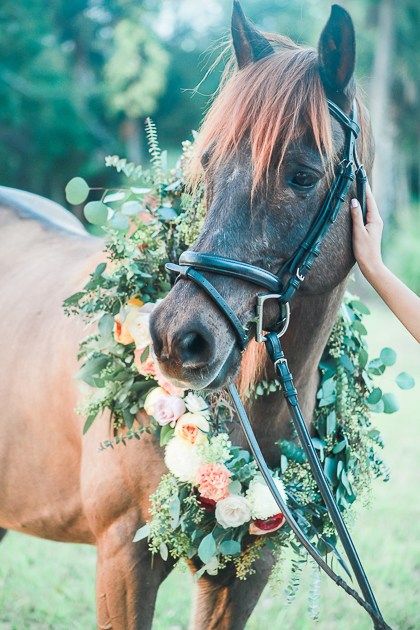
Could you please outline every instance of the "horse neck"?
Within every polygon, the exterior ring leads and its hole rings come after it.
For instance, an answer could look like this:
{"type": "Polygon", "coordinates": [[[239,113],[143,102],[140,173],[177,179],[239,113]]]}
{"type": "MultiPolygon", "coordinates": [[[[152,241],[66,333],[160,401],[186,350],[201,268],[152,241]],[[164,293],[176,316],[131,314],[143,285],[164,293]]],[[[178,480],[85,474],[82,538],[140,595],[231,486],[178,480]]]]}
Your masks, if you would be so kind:
{"type": "MultiPolygon", "coordinates": [[[[290,327],[283,339],[283,347],[298,390],[299,399],[307,425],[312,421],[319,378],[318,367],[320,359],[335,321],[344,292],[346,283],[343,282],[329,293],[316,296],[300,295],[295,300],[292,307],[290,327]]],[[[261,396],[247,405],[255,433],[265,456],[272,465],[278,465],[279,451],[275,443],[280,439],[292,439],[292,427],[290,421],[290,414],[281,391],[265,396],[261,396]]],[[[260,374],[268,380],[275,379],[275,371],[267,354],[260,374]]],[[[243,443],[243,438],[238,431],[234,437],[243,443]]]]}

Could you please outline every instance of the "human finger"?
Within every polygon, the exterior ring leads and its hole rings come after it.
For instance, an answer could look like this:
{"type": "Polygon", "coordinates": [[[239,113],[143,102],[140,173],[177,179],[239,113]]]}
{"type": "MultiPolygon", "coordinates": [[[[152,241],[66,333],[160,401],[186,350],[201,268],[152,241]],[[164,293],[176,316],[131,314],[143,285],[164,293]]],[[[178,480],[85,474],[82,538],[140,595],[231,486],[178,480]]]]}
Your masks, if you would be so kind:
{"type": "Polygon", "coordinates": [[[363,215],[359,201],[354,197],[351,201],[351,212],[354,230],[356,231],[364,229],[363,215]]]}

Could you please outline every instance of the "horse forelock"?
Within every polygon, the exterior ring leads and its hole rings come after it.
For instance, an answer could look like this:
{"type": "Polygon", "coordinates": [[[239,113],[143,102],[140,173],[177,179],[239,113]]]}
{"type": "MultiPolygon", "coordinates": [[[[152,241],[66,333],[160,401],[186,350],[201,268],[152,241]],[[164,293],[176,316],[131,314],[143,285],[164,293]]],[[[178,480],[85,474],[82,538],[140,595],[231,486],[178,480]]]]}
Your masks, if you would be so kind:
{"type": "MultiPolygon", "coordinates": [[[[276,52],[239,70],[229,61],[218,92],[202,123],[195,145],[189,172],[191,182],[194,186],[203,176],[202,161],[214,172],[228,156],[239,153],[245,139],[250,143],[253,173],[253,191],[266,179],[270,168],[274,167],[279,171],[290,144],[304,136],[309,136],[325,163],[332,166],[336,157],[333,141],[331,118],[327,107],[326,96],[319,70],[318,52],[314,49],[297,45],[288,38],[272,34],[264,34],[275,46],[276,52]]],[[[370,147],[367,141],[368,122],[358,94],[357,98],[362,131],[359,153],[365,162],[369,159],[370,147]]]]}
{"type": "Polygon", "coordinates": [[[318,152],[328,160],[333,154],[331,123],[319,70],[317,51],[299,46],[285,38],[268,35],[279,44],[275,53],[240,70],[236,70],[223,82],[220,90],[205,118],[197,139],[191,169],[193,180],[200,176],[200,163],[205,155],[209,166],[217,169],[226,157],[239,150],[240,145],[245,138],[250,141],[253,169],[253,189],[266,177],[271,166],[279,169],[290,144],[310,132],[318,152]]]}

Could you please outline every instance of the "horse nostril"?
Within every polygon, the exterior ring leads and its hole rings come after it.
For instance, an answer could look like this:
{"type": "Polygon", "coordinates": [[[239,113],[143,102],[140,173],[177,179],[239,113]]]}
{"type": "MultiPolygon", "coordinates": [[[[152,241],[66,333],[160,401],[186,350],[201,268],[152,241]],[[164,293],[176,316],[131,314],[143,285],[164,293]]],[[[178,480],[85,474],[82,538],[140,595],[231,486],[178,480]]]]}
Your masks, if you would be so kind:
{"type": "Polygon", "coordinates": [[[181,336],[177,348],[180,361],[185,365],[187,364],[191,367],[200,367],[208,363],[212,356],[213,345],[210,337],[209,337],[204,333],[197,330],[193,330],[185,333],[181,336]]]}

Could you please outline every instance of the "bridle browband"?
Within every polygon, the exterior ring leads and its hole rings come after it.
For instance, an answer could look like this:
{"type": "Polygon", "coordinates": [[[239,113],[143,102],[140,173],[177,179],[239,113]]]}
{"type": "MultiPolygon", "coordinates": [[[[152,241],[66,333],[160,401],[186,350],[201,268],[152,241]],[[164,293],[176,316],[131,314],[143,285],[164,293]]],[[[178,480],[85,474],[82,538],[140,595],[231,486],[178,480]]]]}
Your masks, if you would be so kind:
{"type": "Polygon", "coordinates": [[[282,266],[277,275],[253,265],[212,254],[189,251],[184,252],[179,259],[179,264],[167,263],[167,270],[178,273],[178,278],[190,279],[206,293],[231,325],[240,348],[244,349],[249,340],[248,331],[223,297],[202,272],[208,272],[240,279],[264,288],[267,292],[257,296],[256,341],[265,343],[267,351],[273,363],[292,417],[294,426],[331,519],[334,524],[361,590],[363,597],[336,574],[302,531],[291,511],[279,492],[264,458],[241,400],[234,384],[230,384],[228,388],[250,447],[259,468],[278,506],[296,537],[309,554],[332,580],[356,600],[370,615],[376,629],[390,629],[383,619],[366,575],[313,445],[312,440],[302,414],[296,389],[282,347],[281,338],[287,329],[290,317],[290,302],[299,288],[320,252],[321,244],[331,225],[335,221],[352,184],[356,181],[357,194],[364,216],[366,203],[365,193],[367,177],[356,151],[356,140],[360,131],[357,121],[357,104],[353,104],[352,115],[348,117],[333,101],[327,100],[329,112],[344,128],[345,140],[340,161],[336,167],[334,179],[328,192],[304,239],[293,254],[282,266]],[[278,323],[271,332],[263,332],[264,303],[273,298],[280,304],[281,315],[278,323]]]}

